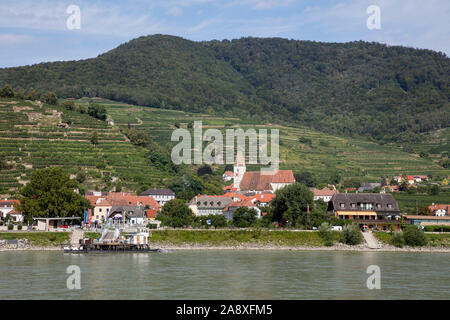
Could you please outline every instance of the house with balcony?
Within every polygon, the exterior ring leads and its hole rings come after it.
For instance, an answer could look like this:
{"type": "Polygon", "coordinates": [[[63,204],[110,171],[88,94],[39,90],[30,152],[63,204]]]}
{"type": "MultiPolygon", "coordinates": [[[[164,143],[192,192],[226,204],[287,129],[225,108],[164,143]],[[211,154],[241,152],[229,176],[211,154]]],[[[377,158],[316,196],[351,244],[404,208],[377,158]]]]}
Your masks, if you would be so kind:
{"type": "Polygon", "coordinates": [[[339,219],[352,220],[357,223],[360,227],[364,227],[370,230],[388,231],[392,228],[394,230],[400,230],[401,222],[401,213],[397,202],[391,194],[374,194],[358,193],[354,194],[344,193],[334,195],[328,205],[328,212],[339,219]]]}

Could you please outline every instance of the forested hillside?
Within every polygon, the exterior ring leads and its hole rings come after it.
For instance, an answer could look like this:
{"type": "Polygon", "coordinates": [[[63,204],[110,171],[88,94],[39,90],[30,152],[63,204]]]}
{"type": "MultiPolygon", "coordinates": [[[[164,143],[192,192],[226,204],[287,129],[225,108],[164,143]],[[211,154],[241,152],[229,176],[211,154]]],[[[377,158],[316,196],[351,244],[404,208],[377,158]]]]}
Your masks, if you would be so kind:
{"type": "Polygon", "coordinates": [[[0,70],[0,86],[10,84],[18,91],[28,92],[32,88],[42,92],[49,90],[55,91],[59,97],[102,97],[140,105],[220,115],[236,115],[264,122],[276,122],[294,125],[305,125],[325,132],[348,136],[363,136],[367,138],[384,141],[415,142],[423,133],[450,126],[449,83],[450,65],[448,57],[441,53],[402,47],[390,47],[376,43],[357,42],[345,43],[325,43],[274,38],[244,38],[237,40],[195,42],[172,36],[155,35],[135,39],[93,59],[75,61],[48,63],[0,70]]]}

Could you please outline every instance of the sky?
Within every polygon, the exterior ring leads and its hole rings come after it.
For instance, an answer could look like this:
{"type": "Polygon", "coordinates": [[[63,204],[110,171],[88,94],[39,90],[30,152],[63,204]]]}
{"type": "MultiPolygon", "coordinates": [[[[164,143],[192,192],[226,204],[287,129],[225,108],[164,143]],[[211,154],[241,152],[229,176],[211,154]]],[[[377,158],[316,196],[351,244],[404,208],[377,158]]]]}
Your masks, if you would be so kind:
{"type": "Polygon", "coordinates": [[[440,51],[450,56],[450,0],[259,0],[137,0],[129,1],[107,0],[0,0],[0,67],[12,67],[51,61],[76,60],[94,57],[136,37],[153,34],[170,34],[197,41],[232,39],[249,36],[258,37],[279,37],[291,39],[331,42],[344,42],[362,40],[440,51]],[[366,12],[369,6],[378,6],[380,27],[368,29],[367,20],[373,21],[373,11],[366,12]],[[79,28],[72,28],[77,20],[72,9],[68,11],[73,4],[79,8],[79,28]]]}

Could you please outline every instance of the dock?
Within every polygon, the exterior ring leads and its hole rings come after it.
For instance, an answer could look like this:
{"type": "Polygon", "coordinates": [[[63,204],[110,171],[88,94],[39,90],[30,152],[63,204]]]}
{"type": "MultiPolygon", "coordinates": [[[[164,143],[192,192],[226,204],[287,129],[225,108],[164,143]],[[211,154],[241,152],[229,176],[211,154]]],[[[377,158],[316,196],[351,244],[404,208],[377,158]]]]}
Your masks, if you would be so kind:
{"type": "Polygon", "coordinates": [[[103,228],[100,239],[94,239],[84,238],[84,232],[81,230],[75,230],[72,234],[70,244],[71,245],[63,247],[65,253],[77,253],[100,252],[159,252],[160,250],[156,248],[151,248],[148,243],[151,236],[148,228],[144,227],[124,227],[120,228],[116,226],[107,225],[103,228]]]}

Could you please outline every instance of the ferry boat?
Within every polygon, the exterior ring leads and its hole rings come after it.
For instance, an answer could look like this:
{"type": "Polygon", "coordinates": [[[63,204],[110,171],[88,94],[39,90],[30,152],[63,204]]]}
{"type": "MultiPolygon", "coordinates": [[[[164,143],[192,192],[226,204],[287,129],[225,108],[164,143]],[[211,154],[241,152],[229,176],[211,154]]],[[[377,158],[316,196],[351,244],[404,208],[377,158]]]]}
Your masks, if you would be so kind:
{"type": "Polygon", "coordinates": [[[130,227],[123,227],[121,230],[118,226],[112,227],[110,225],[106,225],[102,230],[100,239],[94,239],[94,240],[86,238],[79,239],[79,243],[76,245],[71,244],[63,248],[65,253],[76,253],[99,252],[161,252],[161,249],[152,249],[149,245],[149,239],[151,235],[148,228],[136,226],[130,227]]]}

